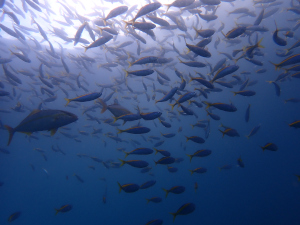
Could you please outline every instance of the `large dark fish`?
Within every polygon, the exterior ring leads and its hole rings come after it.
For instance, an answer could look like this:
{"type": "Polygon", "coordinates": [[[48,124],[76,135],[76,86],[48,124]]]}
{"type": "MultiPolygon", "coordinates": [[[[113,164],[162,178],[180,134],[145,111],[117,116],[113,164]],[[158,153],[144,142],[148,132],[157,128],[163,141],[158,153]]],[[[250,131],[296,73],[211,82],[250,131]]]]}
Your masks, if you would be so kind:
{"type": "Polygon", "coordinates": [[[54,135],[58,128],[66,125],[76,121],[78,119],[77,116],[69,112],[60,110],[53,110],[47,109],[49,110],[35,110],[30,113],[17,127],[13,128],[7,125],[5,125],[5,126],[9,132],[9,138],[7,146],[8,145],[9,145],[15,132],[20,132],[30,134],[33,132],[47,130],[51,131],[51,135],[54,135]]]}

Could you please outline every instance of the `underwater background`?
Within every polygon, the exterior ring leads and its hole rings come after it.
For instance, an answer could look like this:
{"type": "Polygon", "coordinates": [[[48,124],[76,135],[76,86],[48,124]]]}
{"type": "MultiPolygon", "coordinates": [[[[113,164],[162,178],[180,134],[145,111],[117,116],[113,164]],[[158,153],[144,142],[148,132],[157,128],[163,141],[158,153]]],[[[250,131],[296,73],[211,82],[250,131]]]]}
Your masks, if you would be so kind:
{"type": "Polygon", "coordinates": [[[147,224],[299,224],[300,193],[299,134],[300,121],[299,58],[299,26],[300,2],[295,0],[287,1],[271,0],[177,1],[168,9],[172,1],[161,1],[162,5],[146,14],[163,19],[176,27],[163,27],[157,24],[154,29],[137,29],[138,22],[152,22],[145,14],[126,26],[125,22],[133,19],[142,7],[151,3],[146,1],[92,1],[2,0],[0,63],[14,75],[5,73],[4,67],[0,69],[1,94],[0,99],[0,201],[0,224],[147,224]],[[32,111],[37,110],[62,110],[75,114],[79,120],[59,128],[53,136],[47,130],[35,132],[29,135],[16,131],[8,147],[9,133],[4,125],[16,128],[32,111]],[[114,104],[123,107],[134,114],[156,112],[162,113],[158,119],[127,121],[124,125],[121,117],[114,121],[114,116],[109,107],[114,104]],[[99,47],[83,49],[94,41],[86,28],[82,31],[80,42],[74,46],[74,38],[78,29],[86,20],[97,39],[109,35],[114,37],[99,47]],[[187,45],[195,45],[206,38],[200,36],[200,29],[210,29],[215,31],[207,45],[202,48],[211,53],[210,57],[197,56],[187,45]],[[106,25],[101,22],[115,7],[128,6],[128,11],[107,20],[106,25]],[[160,164],[161,153],[155,154],[155,149],[168,151],[175,162],[165,165],[160,164]],[[225,68],[232,65],[238,65],[238,69],[219,78],[220,83],[211,80],[225,68]],[[137,168],[126,162],[123,166],[120,160],[142,160],[150,164],[145,168],[137,168]],[[167,59],[165,63],[151,62],[138,64],[138,59],[151,56],[167,59]],[[152,148],[154,153],[147,155],[124,154],[138,148],[152,148]],[[79,96],[97,92],[102,93],[100,99],[77,101],[79,96]],[[245,27],[244,33],[227,39],[228,32],[237,27],[245,27]],[[139,185],[139,190],[129,193],[121,189],[126,183],[139,185]],[[125,73],[145,69],[154,69],[152,74],[139,76],[125,73]],[[223,103],[227,106],[234,106],[237,110],[229,111],[216,108],[212,103],[223,103]],[[131,127],[145,127],[151,130],[146,133],[128,133],[131,127]],[[174,87],[180,88],[168,101],[158,102],[174,87]],[[189,156],[203,149],[211,149],[211,154],[205,157],[189,156]],[[6,27],[24,34],[25,39],[14,37],[5,31],[6,27]],[[118,35],[99,33],[99,27],[111,27],[118,35]],[[193,92],[197,93],[188,100],[178,104],[180,96],[193,92]],[[192,67],[181,62],[203,62],[206,67],[192,67]],[[215,86],[210,88],[194,80],[198,76],[215,86]],[[176,186],[184,187],[183,193],[164,192],[176,186]],[[244,96],[236,92],[242,90],[254,91],[253,96],[244,96]],[[55,28],[65,31],[67,40],[60,38],[55,28]],[[195,136],[200,137],[203,143],[197,143],[186,138],[195,136]],[[204,20],[200,15],[216,15],[216,19],[204,20]],[[225,135],[228,129],[236,131],[238,136],[225,135]],[[206,168],[204,173],[189,172],[197,168],[206,168]],[[154,185],[147,188],[140,187],[150,180],[154,185]],[[161,198],[160,202],[146,202],[153,197],[161,198]],[[48,41],[42,36],[37,23],[47,35],[48,41]],[[261,150],[269,143],[273,143],[273,148],[261,150]],[[30,64],[21,59],[23,55],[30,59],[30,64]],[[245,119],[250,104],[249,122],[245,119]],[[19,26],[14,18],[9,12],[13,13],[19,20],[19,26]],[[193,204],[180,211],[187,202],[193,204]],[[162,78],[157,72],[163,72],[167,79],[162,78]],[[249,46],[253,48],[254,55],[248,52],[249,46]],[[192,115],[187,114],[184,107],[192,111],[192,115]],[[219,69],[211,72],[220,61],[219,69]],[[67,106],[65,98],[73,100],[67,106]],[[262,16],[258,25],[252,25],[262,16]],[[40,48],[34,43],[33,38],[40,44],[40,48]],[[129,41],[127,47],[119,45],[129,41]],[[234,50],[241,50],[233,57],[234,50]],[[100,112],[108,104],[108,110],[100,112]],[[133,32],[143,38],[134,37],[133,32]],[[282,39],[285,44],[278,44],[282,39]],[[170,213],[175,213],[175,220],[170,213]]]}

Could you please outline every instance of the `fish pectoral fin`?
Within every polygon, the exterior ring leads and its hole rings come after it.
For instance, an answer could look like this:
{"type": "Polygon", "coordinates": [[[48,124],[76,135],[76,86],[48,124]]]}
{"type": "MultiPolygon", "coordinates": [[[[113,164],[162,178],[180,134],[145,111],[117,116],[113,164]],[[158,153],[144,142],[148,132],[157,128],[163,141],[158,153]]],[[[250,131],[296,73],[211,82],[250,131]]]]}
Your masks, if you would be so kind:
{"type": "Polygon", "coordinates": [[[52,129],[51,132],[51,136],[52,136],[57,132],[58,128],[54,128],[56,129],[52,129]]]}

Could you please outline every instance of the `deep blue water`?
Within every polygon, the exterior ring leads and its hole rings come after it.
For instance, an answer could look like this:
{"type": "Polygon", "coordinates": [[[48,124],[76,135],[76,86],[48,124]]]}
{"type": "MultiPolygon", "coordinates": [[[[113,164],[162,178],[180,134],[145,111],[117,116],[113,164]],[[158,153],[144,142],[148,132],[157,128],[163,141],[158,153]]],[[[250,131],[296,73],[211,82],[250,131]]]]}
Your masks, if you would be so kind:
{"type": "MultiPolygon", "coordinates": [[[[265,81],[274,81],[284,70],[276,70],[270,62],[279,63],[289,56],[279,57],[276,52],[290,47],[299,40],[298,14],[292,11],[300,10],[299,1],[290,1],[256,4],[249,0],[242,1],[222,2],[216,12],[218,19],[208,22],[201,19],[196,23],[198,15],[184,10],[181,15],[193,40],[186,38],[186,43],[194,45],[203,38],[196,39],[193,27],[217,30],[221,25],[221,21],[225,23],[224,34],[235,27],[252,25],[261,11],[261,5],[266,11],[279,7],[278,11],[272,16],[262,20],[260,25],[269,29],[265,32],[248,32],[234,39],[241,41],[231,46],[220,32],[213,34],[211,43],[205,46],[212,56],[208,59],[200,56],[193,59],[179,58],[183,61],[198,61],[208,64],[203,68],[191,68],[179,62],[178,55],[172,48],[173,43],[183,56],[187,53],[185,39],[177,35],[186,33],[178,29],[171,31],[160,29],[158,24],[154,30],[156,42],[144,33],[137,31],[148,43],[140,44],[142,49],[157,48],[152,51],[138,55],[136,39],[124,33],[124,21],[132,19],[131,14],[125,19],[123,14],[111,20],[115,20],[114,28],[119,32],[118,36],[108,42],[105,46],[87,50],[86,55],[97,60],[93,64],[83,59],[89,70],[79,60],[84,51],[81,43],[74,46],[51,34],[51,25],[65,30],[72,39],[81,23],[77,18],[73,18],[74,25],[64,26],[53,21],[63,19],[62,14],[71,17],[61,5],[56,3],[52,7],[57,16],[49,14],[51,24],[42,19],[47,13],[44,0],[40,0],[42,13],[30,8],[37,15],[35,19],[44,29],[59,56],[63,57],[71,72],[67,74],[60,60],[52,57],[47,53],[48,44],[39,33],[32,32],[25,34],[27,46],[1,30],[1,58],[13,58],[6,66],[23,82],[17,85],[11,84],[1,68],[0,79],[4,86],[1,90],[9,92],[9,96],[0,96],[1,143],[0,162],[0,207],[0,224],[8,224],[9,216],[20,210],[20,216],[10,223],[17,224],[144,224],[155,219],[162,219],[164,224],[270,224],[274,225],[299,224],[300,180],[294,175],[300,175],[299,130],[288,125],[299,120],[300,103],[284,102],[291,98],[300,99],[299,80],[291,76],[298,71],[291,71],[287,77],[276,82],[281,88],[280,96],[276,95],[274,85],[265,81]],[[263,62],[263,66],[257,66],[241,58],[236,62],[240,69],[220,80],[234,83],[233,88],[227,88],[214,83],[215,88],[222,88],[221,92],[209,92],[207,100],[196,90],[197,96],[191,99],[203,104],[202,109],[186,102],[181,104],[193,110],[196,115],[182,115],[180,107],[175,106],[172,111],[169,104],[185,93],[204,86],[194,81],[189,82],[190,76],[197,77],[196,71],[202,74],[206,80],[211,80],[209,63],[213,66],[225,56],[219,52],[231,54],[233,50],[253,45],[262,38],[263,48],[256,48],[263,56],[254,55],[254,59],[263,62]],[[79,116],[77,121],[59,129],[55,135],[49,137],[50,131],[34,132],[31,137],[17,131],[14,135],[11,144],[7,147],[8,133],[3,124],[15,127],[36,108],[44,110],[50,109],[65,110],[79,116]],[[93,101],[83,102],[72,102],[67,106],[64,98],[74,98],[84,94],[102,91],[102,100],[114,91],[113,96],[106,102],[109,106],[116,100],[122,106],[136,114],[138,106],[142,112],[160,111],[165,121],[171,124],[171,128],[164,127],[158,119],[147,121],[142,119],[122,125],[123,121],[118,120],[119,126],[108,125],[104,120],[114,118],[109,110],[101,114],[101,106],[93,101]],[[121,167],[119,159],[124,159],[125,153],[116,149],[124,148],[126,152],[143,147],[152,149],[159,140],[149,140],[154,135],[165,142],[157,148],[169,151],[172,157],[184,160],[170,165],[179,169],[176,173],[170,173],[165,165],[154,165],[163,156],[159,154],[143,155],[129,155],[126,160],[146,160],[152,168],[147,174],[127,164],[121,167]],[[59,66],[43,67],[45,79],[53,84],[57,99],[51,102],[44,102],[51,95],[43,94],[39,89],[46,86],[40,81],[38,69],[41,63],[36,57],[38,53],[59,66]],[[162,85],[158,82],[156,72],[144,78],[131,75],[125,78],[125,71],[140,70],[145,68],[156,69],[165,73],[172,80],[162,85]],[[213,112],[222,118],[217,121],[208,116],[203,102],[234,104],[237,112],[227,112],[211,107],[213,112]],[[167,92],[182,82],[175,73],[175,69],[181,72],[187,83],[185,89],[176,93],[171,101],[154,103],[164,96],[159,90],[167,92]],[[128,63],[146,56],[156,56],[173,59],[171,63],[161,64],[134,65],[128,69],[128,63]],[[155,186],[132,193],[119,192],[118,181],[121,185],[131,183],[141,185],[150,180],[156,180],[155,186]],[[244,89],[257,92],[253,97],[233,95],[232,91],[238,91],[242,83],[248,79],[257,83],[244,89]],[[184,203],[195,203],[196,209],[188,215],[178,215],[173,223],[171,212],[176,212],[184,203]],[[151,128],[150,132],[142,135],[125,133],[117,134],[118,128],[123,130],[137,125],[151,128]],[[278,35],[287,41],[287,46],[277,46],[272,37],[275,29],[274,20],[280,30],[278,35]],[[9,51],[18,52],[14,46],[20,47],[31,60],[31,64],[11,55],[9,51]],[[190,127],[199,120],[210,120],[210,133],[206,137],[204,128],[190,127]],[[222,136],[220,124],[237,130],[240,137],[222,136]],[[180,194],[169,193],[167,199],[162,188],[167,189],[178,185],[185,186],[185,191],[180,194]],[[210,149],[212,154],[204,158],[195,157],[190,161],[188,156],[201,149],[210,149]],[[243,14],[227,14],[240,7],[246,7],[255,15],[238,18],[243,14]],[[104,49],[120,45],[126,41],[135,41],[117,52],[104,49]],[[185,136],[198,136],[205,139],[205,143],[201,144],[186,140],[185,136]],[[87,113],[101,121],[89,120],[84,110],[96,104],[100,107],[87,113]],[[55,214],[55,210],[66,204],[72,205],[72,210],[55,214]],[[96,65],[115,61],[119,66],[106,69],[96,65]],[[261,150],[268,143],[275,143],[278,151],[261,150]],[[258,124],[262,124],[256,134],[247,139],[246,135],[258,124]],[[35,75],[31,78],[15,72],[22,69],[30,71],[35,75]],[[201,174],[188,172],[198,167],[204,167],[208,172],[201,174]],[[30,36],[41,42],[42,50],[36,50],[30,36]],[[146,198],[161,197],[161,203],[147,203],[146,198]],[[246,108],[251,104],[249,123],[245,121],[246,108]],[[77,86],[76,78],[81,71],[80,82],[87,91],[77,86]],[[109,132],[123,141],[117,142],[108,137],[109,132]],[[60,131],[76,136],[76,140],[62,135],[60,131]],[[118,61],[117,55],[126,57],[127,53],[133,57],[118,61]],[[283,36],[288,30],[295,34],[290,38],[283,36]],[[166,138],[161,135],[174,132],[175,137],[166,138]],[[240,156],[244,164],[244,168],[239,167],[237,161],[240,156]],[[223,39],[216,49],[213,45],[218,38],[223,39]],[[101,133],[92,136],[93,129],[102,129],[101,133]],[[53,77],[61,78],[65,82],[55,83],[53,77]],[[264,68],[266,72],[260,75],[254,71],[264,68]],[[13,108],[19,103],[22,105],[21,112],[13,108]],[[105,164],[94,161],[91,157],[101,159],[105,164]],[[65,154],[53,151],[54,147],[62,150],[65,154]],[[171,36],[163,43],[159,42],[167,35],[171,36]],[[238,76],[242,81],[236,82],[232,75],[238,76]],[[63,56],[57,42],[64,47],[63,56]],[[84,182],[80,182],[73,174],[80,176],[84,182]],[[230,164],[230,169],[219,169],[230,164]],[[113,86],[103,88],[96,84],[113,86]],[[36,148],[43,150],[44,157],[36,148]],[[142,82],[147,85],[147,91],[143,87],[142,82]],[[68,97],[61,89],[67,90],[68,97]],[[73,91],[67,83],[72,83],[73,91]],[[127,86],[134,90],[133,94],[127,86]],[[175,112],[174,118],[170,112],[175,112]],[[195,182],[198,187],[195,191],[195,182]]],[[[102,8],[106,16],[110,10],[121,5],[133,6],[132,0],[122,3],[104,2],[95,6],[86,4],[85,10],[77,3],[65,3],[71,9],[90,19],[89,24],[93,28],[95,16],[87,16],[95,9],[102,18],[102,8]]],[[[6,1],[5,11],[13,11],[15,4],[25,15],[25,19],[19,14],[15,13],[23,25],[37,30],[37,26],[31,23],[30,12],[25,13],[20,2],[6,1]]],[[[174,24],[170,19],[163,15],[168,7],[160,6],[156,15],[174,24]]],[[[2,20],[2,24],[12,29],[12,20],[6,15],[2,20]]],[[[84,29],[82,37],[92,43],[89,33],[84,29]]],[[[201,6],[202,13],[213,13],[208,6],[201,6]]],[[[133,15],[148,2],[139,3],[133,15]]],[[[172,6],[168,12],[179,12],[178,8],[172,6]]],[[[235,64],[234,60],[227,59],[226,66],[235,64]]],[[[292,55],[299,54],[299,48],[294,48],[292,55]]],[[[284,67],[285,69],[300,63],[284,67]]]]}

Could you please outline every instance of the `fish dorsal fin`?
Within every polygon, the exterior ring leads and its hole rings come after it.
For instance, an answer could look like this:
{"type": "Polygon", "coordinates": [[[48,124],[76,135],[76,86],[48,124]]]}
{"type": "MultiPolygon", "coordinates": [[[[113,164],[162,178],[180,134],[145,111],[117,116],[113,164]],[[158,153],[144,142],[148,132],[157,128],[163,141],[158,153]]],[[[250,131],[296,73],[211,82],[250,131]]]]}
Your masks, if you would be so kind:
{"type": "Polygon", "coordinates": [[[30,116],[35,114],[41,111],[40,109],[36,109],[32,111],[29,115],[30,116]]]}

